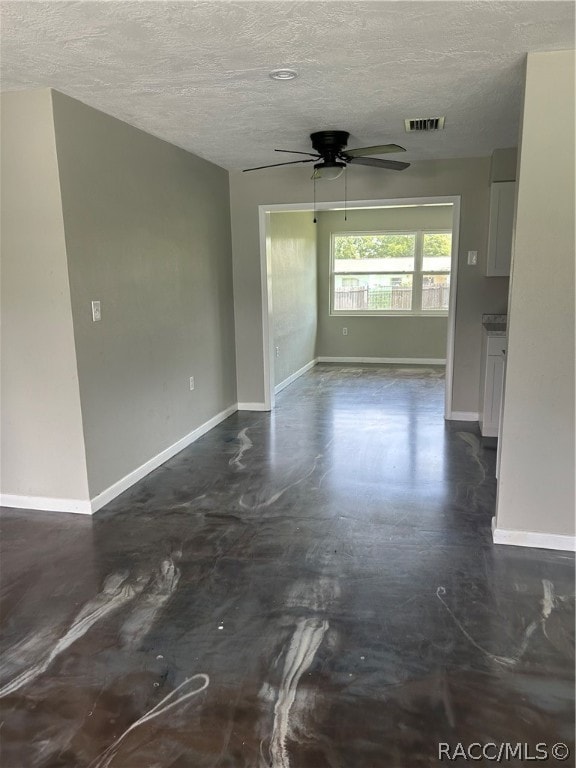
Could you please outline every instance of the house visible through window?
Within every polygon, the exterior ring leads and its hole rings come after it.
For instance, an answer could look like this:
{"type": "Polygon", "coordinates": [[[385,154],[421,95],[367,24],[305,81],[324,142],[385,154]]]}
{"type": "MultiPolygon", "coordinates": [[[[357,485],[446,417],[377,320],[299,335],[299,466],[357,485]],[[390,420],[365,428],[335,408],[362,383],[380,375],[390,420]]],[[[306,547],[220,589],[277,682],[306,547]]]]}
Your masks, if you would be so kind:
{"type": "Polygon", "coordinates": [[[338,233],[332,235],[331,274],[331,313],[355,314],[446,314],[448,310],[450,279],[452,237],[450,231],[412,231],[414,232],[338,233]]]}

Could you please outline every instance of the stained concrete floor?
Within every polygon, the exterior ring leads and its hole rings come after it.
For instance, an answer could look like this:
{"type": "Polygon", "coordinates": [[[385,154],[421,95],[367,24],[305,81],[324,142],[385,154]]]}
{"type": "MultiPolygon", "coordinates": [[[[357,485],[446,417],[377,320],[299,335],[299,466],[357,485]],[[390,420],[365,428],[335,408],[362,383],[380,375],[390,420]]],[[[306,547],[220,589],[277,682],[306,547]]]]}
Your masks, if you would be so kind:
{"type": "MultiPolygon", "coordinates": [[[[489,528],[495,505],[494,450],[482,446],[475,424],[443,422],[443,371],[388,367],[342,368],[321,364],[279,395],[274,413],[237,413],[90,519],[73,515],[5,510],[1,516],[3,649],[0,680],[2,768],[413,768],[438,765],[438,743],[522,743],[529,746],[565,742],[574,753],[574,558],[568,553],[492,545],[489,528]]],[[[470,761],[442,758],[444,764],[471,765],[470,761]]],[[[512,758],[506,765],[529,764],[512,758]]],[[[557,765],[574,765],[572,756],[557,765]]],[[[494,765],[484,758],[473,765],[494,765]]]]}

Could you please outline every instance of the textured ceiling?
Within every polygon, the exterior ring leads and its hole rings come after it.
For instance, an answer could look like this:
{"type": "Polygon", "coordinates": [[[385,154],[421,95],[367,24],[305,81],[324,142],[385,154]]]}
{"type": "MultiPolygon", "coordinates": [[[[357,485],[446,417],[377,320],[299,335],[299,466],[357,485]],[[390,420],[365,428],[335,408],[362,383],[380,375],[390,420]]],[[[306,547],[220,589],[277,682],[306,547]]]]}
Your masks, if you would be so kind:
{"type": "Polygon", "coordinates": [[[34,2],[2,0],[2,90],[50,86],[229,169],[282,161],[273,148],[309,150],[308,133],[331,127],[351,132],[349,147],[396,141],[409,149],[402,159],[413,160],[487,155],[495,148],[516,145],[525,52],[574,48],[574,4],[570,2],[427,1],[369,2],[218,2],[133,2],[126,0],[103,2],[34,2]],[[446,115],[445,131],[431,134],[404,134],[404,118],[446,115]],[[274,82],[267,76],[271,68],[294,67],[301,77],[291,82],[274,82]]]}

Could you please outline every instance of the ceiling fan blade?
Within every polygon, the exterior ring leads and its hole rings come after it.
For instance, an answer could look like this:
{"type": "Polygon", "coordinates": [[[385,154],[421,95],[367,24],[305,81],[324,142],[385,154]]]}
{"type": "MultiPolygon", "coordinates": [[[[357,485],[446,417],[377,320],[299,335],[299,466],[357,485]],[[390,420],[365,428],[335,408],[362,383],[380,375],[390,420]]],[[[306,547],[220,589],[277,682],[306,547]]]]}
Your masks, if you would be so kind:
{"type": "Polygon", "coordinates": [[[343,155],[347,157],[358,157],[370,155],[378,155],[388,153],[402,152],[407,150],[399,145],[395,144],[387,144],[381,145],[367,147],[363,147],[349,150],[344,150],[343,155]]]}
{"type": "Polygon", "coordinates": [[[310,159],[280,163],[262,166],[246,169],[242,170],[245,172],[263,169],[273,167],[289,165],[294,164],[315,162],[316,158],[315,156],[314,158],[310,159]]]}
{"type": "Polygon", "coordinates": [[[290,150],[276,149],[273,151],[278,152],[287,153],[298,154],[307,155],[311,157],[319,158],[321,157],[320,155],[306,152],[294,151],[290,150]]]}
{"type": "Polygon", "coordinates": [[[401,162],[381,159],[376,158],[352,157],[347,161],[351,164],[359,164],[368,166],[400,171],[409,167],[410,163],[401,162]]]}

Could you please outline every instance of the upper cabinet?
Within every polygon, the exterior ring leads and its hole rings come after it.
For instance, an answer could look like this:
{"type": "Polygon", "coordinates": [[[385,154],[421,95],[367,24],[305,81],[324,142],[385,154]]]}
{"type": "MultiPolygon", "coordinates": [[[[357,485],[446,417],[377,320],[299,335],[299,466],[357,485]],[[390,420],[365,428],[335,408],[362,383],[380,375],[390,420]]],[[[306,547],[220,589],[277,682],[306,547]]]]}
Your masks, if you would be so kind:
{"type": "Polygon", "coordinates": [[[503,181],[491,183],[490,197],[489,232],[486,276],[509,276],[512,246],[512,235],[516,181],[503,181]]]}

